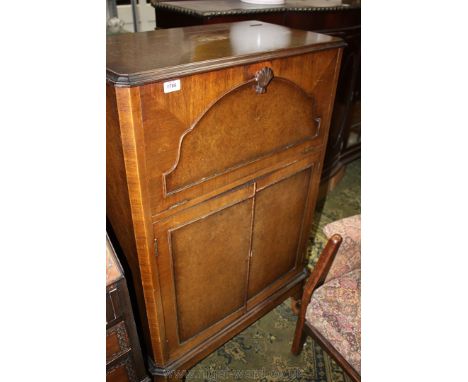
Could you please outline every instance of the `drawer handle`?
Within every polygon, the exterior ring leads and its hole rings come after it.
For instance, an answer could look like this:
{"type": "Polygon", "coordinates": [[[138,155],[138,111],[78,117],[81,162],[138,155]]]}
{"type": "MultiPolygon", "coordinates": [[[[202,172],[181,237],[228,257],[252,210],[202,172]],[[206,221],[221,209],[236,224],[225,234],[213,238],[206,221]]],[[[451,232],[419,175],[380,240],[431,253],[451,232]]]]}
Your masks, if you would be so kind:
{"type": "Polygon", "coordinates": [[[266,88],[270,82],[273,78],[274,77],[272,69],[268,67],[264,67],[264,68],[256,72],[255,77],[256,84],[255,89],[257,94],[262,94],[266,92],[266,88]]]}

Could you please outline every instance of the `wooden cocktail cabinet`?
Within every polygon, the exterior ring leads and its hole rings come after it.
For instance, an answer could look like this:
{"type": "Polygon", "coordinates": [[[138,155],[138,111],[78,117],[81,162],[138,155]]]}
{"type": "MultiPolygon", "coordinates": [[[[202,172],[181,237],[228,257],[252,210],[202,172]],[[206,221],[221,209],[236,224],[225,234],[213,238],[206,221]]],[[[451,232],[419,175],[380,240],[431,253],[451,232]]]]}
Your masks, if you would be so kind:
{"type": "Polygon", "coordinates": [[[149,32],[108,36],[107,44],[107,215],[131,270],[138,303],[150,371],[155,381],[181,378],[183,372],[290,296],[300,296],[305,273],[304,267],[306,246],[317,195],[343,46],[342,39],[256,21],[161,30],[149,32]]]}

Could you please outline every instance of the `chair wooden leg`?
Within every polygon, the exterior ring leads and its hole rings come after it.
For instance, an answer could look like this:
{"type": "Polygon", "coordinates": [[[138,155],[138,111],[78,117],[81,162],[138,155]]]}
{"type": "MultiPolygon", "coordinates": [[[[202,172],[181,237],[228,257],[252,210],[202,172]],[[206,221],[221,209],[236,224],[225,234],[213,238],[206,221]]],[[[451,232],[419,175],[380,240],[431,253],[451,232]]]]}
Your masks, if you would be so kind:
{"type": "Polygon", "coordinates": [[[336,233],[328,241],[315,267],[305,285],[301,301],[300,308],[292,348],[291,350],[293,354],[298,355],[302,349],[305,335],[304,332],[305,318],[307,307],[311,299],[313,291],[324,282],[324,281],[342,241],[342,237],[336,233]]]}
{"type": "Polygon", "coordinates": [[[304,341],[306,337],[303,330],[304,323],[302,320],[298,319],[296,326],[291,352],[295,355],[299,355],[303,347],[304,341]]]}

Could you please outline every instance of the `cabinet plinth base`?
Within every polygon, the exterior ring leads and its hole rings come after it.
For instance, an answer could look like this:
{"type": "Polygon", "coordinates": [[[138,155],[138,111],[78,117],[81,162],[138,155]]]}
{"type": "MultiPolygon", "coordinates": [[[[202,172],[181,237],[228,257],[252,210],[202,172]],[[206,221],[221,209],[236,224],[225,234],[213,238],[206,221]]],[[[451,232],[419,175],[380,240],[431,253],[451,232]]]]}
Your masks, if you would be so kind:
{"type": "Polygon", "coordinates": [[[227,327],[216,335],[172,362],[163,367],[157,366],[155,362],[148,356],[148,370],[152,376],[154,382],[173,381],[178,381],[183,379],[183,377],[188,371],[192,367],[219,347],[236,335],[245,329],[254,322],[290,297],[295,297],[302,293],[303,283],[307,275],[307,271],[305,269],[301,272],[282,288],[248,312],[240,319],[227,327]]]}

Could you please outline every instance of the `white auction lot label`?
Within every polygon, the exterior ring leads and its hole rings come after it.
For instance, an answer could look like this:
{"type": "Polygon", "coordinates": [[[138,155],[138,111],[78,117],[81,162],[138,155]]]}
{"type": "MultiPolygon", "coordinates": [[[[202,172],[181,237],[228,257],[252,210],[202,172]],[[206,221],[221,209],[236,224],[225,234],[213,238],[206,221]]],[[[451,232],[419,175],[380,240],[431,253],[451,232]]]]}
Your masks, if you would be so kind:
{"type": "Polygon", "coordinates": [[[181,84],[180,79],[176,79],[178,80],[175,80],[164,82],[163,87],[164,85],[164,93],[168,93],[176,91],[179,91],[181,88],[181,84]]]}

